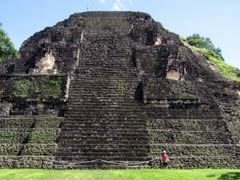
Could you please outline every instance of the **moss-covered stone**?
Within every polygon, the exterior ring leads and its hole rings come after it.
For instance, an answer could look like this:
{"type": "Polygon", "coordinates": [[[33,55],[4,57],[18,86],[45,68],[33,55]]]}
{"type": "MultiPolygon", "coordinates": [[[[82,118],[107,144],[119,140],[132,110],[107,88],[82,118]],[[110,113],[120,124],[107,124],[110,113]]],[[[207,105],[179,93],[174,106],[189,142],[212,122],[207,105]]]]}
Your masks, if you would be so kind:
{"type": "Polygon", "coordinates": [[[36,121],[35,128],[58,128],[60,127],[60,123],[63,121],[63,118],[59,118],[58,117],[54,118],[40,118],[36,121]]]}
{"type": "Polygon", "coordinates": [[[60,129],[34,129],[31,133],[29,137],[29,141],[27,142],[31,143],[35,143],[46,144],[55,143],[57,139],[58,138],[60,133],[60,129]]]}
{"type": "Polygon", "coordinates": [[[11,142],[14,143],[22,143],[27,136],[28,136],[29,132],[29,130],[28,129],[24,130],[12,129],[4,129],[6,130],[1,130],[0,133],[0,143],[7,143],[11,142]]]}
{"type": "Polygon", "coordinates": [[[28,143],[23,146],[22,153],[20,154],[27,156],[25,155],[32,156],[51,156],[55,154],[57,149],[57,144],[36,144],[28,143]]]}
{"type": "Polygon", "coordinates": [[[63,97],[64,89],[64,80],[60,78],[43,76],[44,77],[38,76],[40,77],[22,77],[18,78],[14,81],[13,88],[13,93],[14,97],[21,98],[40,98],[47,99],[51,98],[54,99],[61,98],[63,97]]]}
{"type": "Polygon", "coordinates": [[[21,79],[15,81],[13,85],[13,94],[15,97],[24,98],[28,97],[31,92],[31,81],[29,79],[25,78],[21,78],[21,79]]]}
{"type": "Polygon", "coordinates": [[[195,95],[186,93],[182,92],[184,93],[177,93],[173,94],[172,98],[174,99],[187,100],[192,100],[196,99],[197,101],[198,97],[195,95]]]}
{"type": "Polygon", "coordinates": [[[1,143],[0,146],[0,156],[8,155],[13,156],[13,155],[17,156],[22,147],[22,144],[16,143],[14,145],[13,141],[10,145],[10,143],[1,143]]]}

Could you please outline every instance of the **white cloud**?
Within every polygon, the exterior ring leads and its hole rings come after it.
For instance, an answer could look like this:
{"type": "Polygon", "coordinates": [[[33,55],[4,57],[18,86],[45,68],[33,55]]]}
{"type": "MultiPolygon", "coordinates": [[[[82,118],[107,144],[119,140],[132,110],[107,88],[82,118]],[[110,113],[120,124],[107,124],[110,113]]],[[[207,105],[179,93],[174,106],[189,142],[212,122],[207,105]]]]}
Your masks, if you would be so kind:
{"type": "Polygon", "coordinates": [[[135,0],[115,0],[115,2],[112,7],[112,10],[117,11],[126,10],[125,4],[127,3],[128,4],[132,5],[135,0]]]}
{"type": "MultiPolygon", "coordinates": [[[[112,8],[113,11],[119,11],[126,10],[126,5],[131,5],[136,1],[134,0],[112,0],[114,2],[112,8]]],[[[104,4],[109,2],[110,0],[97,0],[101,3],[104,4]]]]}
{"type": "Polygon", "coordinates": [[[108,1],[106,0],[99,0],[100,3],[106,3],[108,1]]]}
{"type": "Polygon", "coordinates": [[[122,0],[116,0],[112,8],[112,10],[116,11],[120,11],[126,8],[124,6],[122,0]]]}

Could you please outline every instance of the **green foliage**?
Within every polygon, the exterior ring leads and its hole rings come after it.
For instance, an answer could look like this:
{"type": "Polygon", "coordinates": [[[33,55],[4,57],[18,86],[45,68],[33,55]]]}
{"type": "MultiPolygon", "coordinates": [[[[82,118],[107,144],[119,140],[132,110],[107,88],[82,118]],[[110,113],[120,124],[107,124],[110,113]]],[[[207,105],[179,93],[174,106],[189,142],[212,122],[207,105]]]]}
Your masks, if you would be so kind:
{"type": "Polygon", "coordinates": [[[211,63],[213,63],[216,68],[222,75],[231,80],[236,81],[240,81],[240,77],[238,75],[240,72],[240,70],[237,68],[230,65],[226,63],[220,59],[219,59],[217,55],[212,54],[209,50],[198,48],[192,48],[200,52],[206,56],[211,63]]]}
{"type": "Polygon", "coordinates": [[[0,143],[7,143],[12,142],[12,143],[16,142],[14,143],[19,143],[23,141],[27,136],[29,132],[27,130],[25,131],[18,131],[15,129],[10,130],[0,131],[0,143]]]}
{"type": "Polygon", "coordinates": [[[16,79],[13,86],[13,93],[15,97],[20,98],[41,98],[45,99],[52,98],[54,99],[61,98],[63,93],[62,88],[63,90],[63,80],[59,79],[52,79],[51,77],[47,77],[35,79],[31,79],[27,77],[22,77],[24,78],[16,79]]]}
{"type": "Polygon", "coordinates": [[[1,23],[0,26],[0,61],[4,59],[4,58],[11,57],[16,57],[18,54],[17,50],[15,49],[13,44],[5,31],[1,28],[1,23]]]}
{"type": "Polygon", "coordinates": [[[61,91],[63,83],[61,80],[50,80],[46,83],[48,84],[43,85],[45,84],[42,84],[43,87],[41,87],[43,91],[44,96],[45,95],[48,95],[53,98],[60,98],[61,94],[62,91],[61,91]]]}
{"type": "Polygon", "coordinates": [[[184,44],[192,49],[197,51],[201,53],[207,57],[208,59],[222,75],[231,80],[236,81],[240,81],[240,71],[239,69],[228,64],[223,61],[223,57],[220,54],[213,50],[209,50],[205,48],[201,48],[194,46],[190,45],[187,40],[182,37],[180,37],[180,39],[184,44]]]}
{"type": "Polygon", "coordinates": [[[16,81],[15,80],[13,91],[14,96],[22,98],[27,97],[29,94],[31,86],[31,83],[29,79],[24,78],[16,81]]]}
{"type": "Polygon", "coordinates": [[[70,180],[76,180],[80,179],[89,180],[104,180],[102,179],[111,180],[240,180],[240,170],[232,169],[202,169],[180,170],[156,169],[149,169],[127,170],[50,170],[28,169],[2,169],[0,172],[0,179],[9,180],[70,180]]]}
{"type": "Polygon", "coordinates": [[[209,59],[221,73],[222,74],[226,77],[232,80],[236,81],[240,81],[240,75],[239,77],[240,71],[239,69],[225,63],[215,58],[210,56],[209,59]]]}
{"type": "Polygon", "coordinates": [[[63,119],[61,118],[50,118],[52,119],[48,118],[50,119],[39,119],[36,121],[36,125],[34,126],[37,128],[59,128],[60,124],[61,123],[63,119]]]}
{"type": "Polygon", "coordinates": [[[29,143],[38,143],[42,144],[46,143],[47,144],[51,143],[55,143],[58,137],[59,137],[60,131],[59,129],[54,129],[55,128],[51,129],[34,129],[31,133],[29,137],[29,143]]]}
{"type": "Polygon", "coordinates": [[[201,37],[199,34],[194,34],[190,36],[189,35],[186,39],[186,41],[189,45],[199,48],[209,50],[210,53],[219,57],[217,58],[223,61],[224,61],[224,60],[223,56],[222,58],[221,49],[218,47],[216,48],[210,39],[210,38],[201,37]]]}

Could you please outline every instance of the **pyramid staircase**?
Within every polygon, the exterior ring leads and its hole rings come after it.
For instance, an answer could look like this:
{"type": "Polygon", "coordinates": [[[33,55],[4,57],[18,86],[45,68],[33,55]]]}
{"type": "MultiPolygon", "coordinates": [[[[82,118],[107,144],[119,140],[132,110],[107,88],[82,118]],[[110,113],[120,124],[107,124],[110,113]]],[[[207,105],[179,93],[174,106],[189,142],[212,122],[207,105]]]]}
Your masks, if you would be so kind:
{"type": "Polygon", "coordinates": [[[148,134],[146,130],[146,120],[143,108],[143,104],[139,103],[136,99],[135,91],[139,83],[136,74],[136,70],[130,62],[131,53],[127,37],[119,35],[104,35],[96,37],[92,33],[84,35],[88,38],[101,40],[101,43],[92,43],[81,48],[88,50],[82,52],[78,68],[75,73],[69,89],[69,98],[60,137],[59,146],[57,157],[58,161],[71,162],[79,162],[99,160],[109,161],[106,163],[88,163],[73,167],[88,168],[107,168],[122,167],[115,163],[128,161],[133,162],[143,161],[148,159],[149,146],[148,145],[148,134]]]}

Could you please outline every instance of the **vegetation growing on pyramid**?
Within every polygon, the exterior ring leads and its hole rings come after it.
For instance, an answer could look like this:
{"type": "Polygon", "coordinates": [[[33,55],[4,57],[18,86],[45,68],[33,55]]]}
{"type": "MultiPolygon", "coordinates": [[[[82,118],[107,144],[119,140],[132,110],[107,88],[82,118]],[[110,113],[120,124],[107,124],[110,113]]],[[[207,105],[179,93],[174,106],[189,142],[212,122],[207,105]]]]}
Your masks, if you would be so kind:
{"type": "Polygon", "coordinates": [[[194,34],[191,36],[189,36],[185,39],[181,37],[180,39],[184,44],[192,49],[197,51],[205,55],[208,59],[221,74],[227,78],[234,81],[240,81],[240,69],[237,68],[230,65],[226,63],[224,58],[221,53],[221,49],[220,48],[216,48],[215,46],[209,38],[202,37],[198,34],[194,34]]]}

